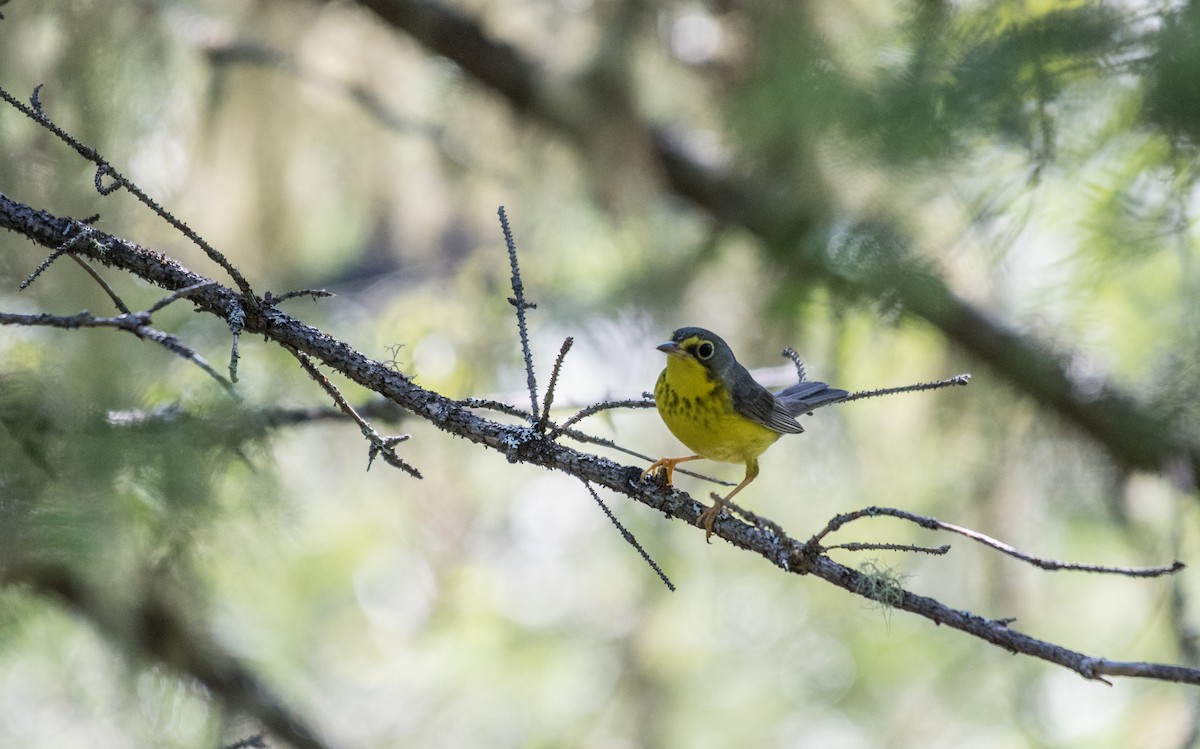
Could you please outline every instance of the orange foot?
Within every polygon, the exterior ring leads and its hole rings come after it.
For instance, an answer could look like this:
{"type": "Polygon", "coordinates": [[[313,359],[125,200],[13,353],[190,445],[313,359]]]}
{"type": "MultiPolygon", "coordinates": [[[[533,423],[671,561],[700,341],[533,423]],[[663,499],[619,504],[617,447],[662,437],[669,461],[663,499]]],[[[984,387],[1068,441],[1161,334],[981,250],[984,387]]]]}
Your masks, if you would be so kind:
{"type": "Polygon", "coordinates": [[[704,528],[706,533],[705,538],[707,543],[711,543],[711,537],[713,534],[713,526],[716,520],[722,512],[724,508],[724,503],[720,500],[716,500],[712,506],[705,509],[696,520],[696,525],[704,528]]]}
{"type": "Polygon", "coordinates": [[[656,461],[640,474],[643,481],[653,475],[657,475],[665,473],[665,485],[669,487],[672,486],[673,472],[677,464],[702,458],[702,456],[695,455],[677,458],[663,458],[656,461]]]}

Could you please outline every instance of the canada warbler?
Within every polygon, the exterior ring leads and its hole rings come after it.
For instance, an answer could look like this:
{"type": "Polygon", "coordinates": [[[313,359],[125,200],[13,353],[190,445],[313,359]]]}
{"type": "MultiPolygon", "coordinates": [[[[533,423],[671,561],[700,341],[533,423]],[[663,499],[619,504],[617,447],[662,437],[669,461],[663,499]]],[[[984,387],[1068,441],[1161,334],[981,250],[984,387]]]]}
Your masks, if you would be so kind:
{"type": "Polygon", "coordinates": [[[658,378],[654,391],[656,406],[665,424],[676,437],[696,454],[677,458],[663,458],[652,464],[642,475],[642,479],[661,470],[670,486],[674,468],[679,463],[703,458],[746,465],[745,478],[730,493],[703,512],[696,522],[706,529],[706,541],[711,536],[713,524],[724,504],[752,481],[759,473],[758,457],[783,434],[797,434],[805,431],[794,417],[848,397],[847,391],[830,387],[820,382],[801,382],[774,393],[757,383],[746,369],[738,363],[726,342],[710,331],[696,327],[685,327],[674,331],[670,340],[656,347],[668,355],[666,367],[658,378]]]}

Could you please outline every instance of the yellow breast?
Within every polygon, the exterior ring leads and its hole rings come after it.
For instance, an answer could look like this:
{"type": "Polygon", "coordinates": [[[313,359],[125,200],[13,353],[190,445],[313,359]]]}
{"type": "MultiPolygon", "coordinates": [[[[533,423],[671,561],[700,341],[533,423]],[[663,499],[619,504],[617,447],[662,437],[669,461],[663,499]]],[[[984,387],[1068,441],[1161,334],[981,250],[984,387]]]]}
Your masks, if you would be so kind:
{"type": "Polygon", "coordinates": [[[658,379],[654,391],[657,408],[663,421],[678,439],[697,454],[709,459],[726,462],[750,464],[778,438],[780,434],[735,412],[729,391],[696,360],[668,356],[667,366],[658,379]]]}

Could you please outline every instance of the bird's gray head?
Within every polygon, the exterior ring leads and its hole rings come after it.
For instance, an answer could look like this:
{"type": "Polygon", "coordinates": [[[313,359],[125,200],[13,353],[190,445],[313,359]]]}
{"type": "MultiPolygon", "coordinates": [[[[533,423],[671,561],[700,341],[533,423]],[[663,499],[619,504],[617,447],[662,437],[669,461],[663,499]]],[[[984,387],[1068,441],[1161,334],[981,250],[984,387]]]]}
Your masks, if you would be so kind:
{"type": "Polygon", "coordinates": [[[738,365],[731,349],[723,339],[706,329],[698,327],[683,327],[674,331],[669,341],[656,347],[670,356],[676,356],[693,359],[718,377],[732,371],[738,365]]]}

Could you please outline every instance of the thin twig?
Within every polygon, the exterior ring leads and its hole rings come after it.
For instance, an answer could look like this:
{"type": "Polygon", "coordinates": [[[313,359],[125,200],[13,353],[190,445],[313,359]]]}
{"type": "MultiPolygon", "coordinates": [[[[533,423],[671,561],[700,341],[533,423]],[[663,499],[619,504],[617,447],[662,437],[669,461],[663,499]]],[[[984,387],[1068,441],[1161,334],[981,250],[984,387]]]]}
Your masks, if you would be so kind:
{"type": "Polygon", "coordinates": [[[585,418],[607,410],[619,408],[652,408],[656,405],[653,400],[646,399],[649,394],[644,394],[642,400],[629,399],[618,401],[606,401],[590,405],[582,409],[551,431],[549,438],[554,439],[572,426],[585,418]]]}
{"type": "Polygon", "coordinates": [[[241,333],[245,326],[245,310],[239,298],[231,301],[227,322],[231,333],[231,344],[229,364],[230,381],[238,382],[237,371],[240,354],[239,350],[241,333]]]}
{"type": "Polygon", "coordinates": [[[508,415],[517,417],[527,421],[532,420],[531,414],[519,408],[500,401],[488,399],[472,397],[456,401],[456,404],[469,408],[482,408],[496,411],[508,415]]]}
{"type": "Polygon", "coordinates": [[[296,297],[308,296],[314,300],[336,296],[334,292],[324,289],[300,289],[291,291],[278,296],[273,295],[269,291],[264,294],[263,301],[265,305],[273,306],[296,297]]]}
{"type": "MultiPolygon", "coordinates": [[[[243,409],[245,424],[252,425],[257,429],[247,430],[246,435],[259,434],[270,429],[332,421],[340,421],[350,418],[343,410],[330,406],[311,406],[294,408],[251,408],[243,409]]],[[[204,422],[213,418],[224,420],[225,416],[212,417],[184,410],[178,403],[171,403],[150,409],[124,409],[107,411],[103,416],[108,425],[124,428],[151,428],[166,424],[175,424],[187,422],[204,422]]],[[[397,423],[412,413],[391,401],[381,398],[375,398],[355,408],[362,418],[370,418],[387,423],[397,423]]]]}
{"type": "Polygon", "coordinates": [[[215,281],[203,281],[178,290],[162,298],[146,311],[151,314],[182,298],[187,297],[196,292],[205,289],[214,287],[217,285],[215,281]]]}
{"type": "MultiPolygon", "coordinates": [[[[79,232],[64,241],[52,250],[49,254],[29,275],[19,286],[19,290],[23,291],[27,288],[56,260],[64,254],[69,254],[73,248],[84,240],[95,230],[85,222],[74,222],[69,225],[71,229],[79,228],[79,232]]],[[[0,94],[7,93],[0,89],[0,94]]]]}
{"type": "Polygon", "coordinates": [[[25,280],[20,286],[20,290],[27,288],[58,258],[65,254],[77,263],[101,288],[109,297],[120,312],[124,314],[132,314],[130,309],[116,292],[98,272],[88,263],[83,259],[72,253],[73,248],[88,237],[94,230],[85,222],[80,222],[81,231],[68,241],[59,246],[46,257],[43,261],[25,280]]]}
{"type": "MultiPolygon", "coordinates": [[[[614,450],[650,463],[654,462],[655,458],[624,447],[611,440],[587,434],[574,429],[568,429],[563,431],[563,435],[582,443],[596,445],[614,450]]],[[[737,483],[712,477],[687,469],[676,467],[673,473],[685,475],[721,486],[732,487],[737,483]]]]}
{"type": "Polygon", "coordinates": [[[257,304],[252,287],[238,269],[232,265],[226,257],[213,247],[186,224],[167,211],[133,182],[114,169],[95,149],[85,145],[56,124],[44,113],[39,97],[42,85],[38,84],[31,98],[30,107],[0,88],[0,98],[53,134],[76,151],[80,156],[97,165],[95,180],[97,190],[103,195],[109,194],[122,186],[161,218],[203,250],[208,256],[228,273],[240,290],[246,303],[252,305],[257,304]],[[105,176],[112,181],[106,185],[102,182],[105,176]]]}
{"type": "Polygon", "coordinates": [[[219,383],[235,401],[241,401],[241,397],[235,388],[232,382],[225,379],[201,356],[182,343],[177,337],[146,325],[142,325],[129,331],[140,338],[150,340],[160,345],[184,359],[189,361],[198,367],[219,383]]]}
{"type": "MultiPolygon", "coordinates": [[[[582,443],[591,444],[615,450],[650,463],[654,462],[655,458],[622,446],[609,439],[593,436],[567,427],[567,422],[550,430],[549,439],[555,439],[559,436],[565,436],[582,443]]],[[[456,404],[469,408],[482,408],[492,410],[526,420],[530,419],[528,412],[501,401],[478,398],[469,398],[456,401],[456,404]]],[[[736,486],[734,482],[725,481],[683,468],[676,468],[675,473],[707,481],[722,486],[736,486]]],[[[635,407],[641,407],[642,401],[629,401],[635,407]]],[[[614,402],[613,407],[623,407],[623,402],[614,402]]]]}
{"type": "Polygon", "coordinates": [[[45,314],[30,315],[7,313],[0,313],[0,325],[12,325],[50,327],[65,329],[90,328],[114,328],[131,333],[141,339],[154,342],[197,366],[219,383],[234,399],[240,401],[240,397],[231,383],[223,377],[201,356],[193,351],[174,336],[150,326],[150,315],[146,312],[130,313],[108,318],[96,317],[85,311],[73,315],[61,316],[45,314]]]}
{"type": "Polygon", "coordinates": [[[788,541],[792,540],[778,523],[757,514],[742,507],[728,499],[721,497],[715,493],[709,494],[714,502],[720,502],[728,509],[742,516],[755,526],[761,528],[766,528],[782,541],[788,541]]]}
{"type": "Polygon", "coordinates": [[[791,360],[796,368],[797,382],[805,382],[807,377],[806,368],[795,349],[786,346],[783,350],[781,355],[791,360]]]}
{"type": "Polygon", "coordinates": [[[872,551],[876,550],[899,551],[904,551],[937,555],[945,555],[952,547],[948,544],[937,547],[930,547],[906,544],[883,543],[850,542],[843,544],[839,544],[823,547],[825,551],[837,549],[852,551],[872,551]]]}
{"type": "Polygon", "coordinates": [[[809,539],[808,544],[812,548],[819,548],[820,541],[826,536],[852,521],[866,517],[889,516],[909,521],[930,530],[942,530],[958,534],[1039,568],[1052,571],[1067,570],[1120,575],[1132,577],[1155,577],[1176,572],[1186,567],[1180,560],[1171,564],[1151,567],[1122,567],[1064,562],[1031,555],[1018,550],[1010,545],[973,530],[926,516],[894,508],[873,506],[848,513],[840,514],[831,519],[824,529],[809,539]]]}
{"type": "Polygon", "coordinates": [[[544,399],[541,416],[538,420],[535,428],[540,433],[544,433],[549,422],[549,416],[558,380],[565,357],[573,344],[573,338],[568,336],[561,346],[552,369],[546,393],[544,399]]]}
{"type": "Polygon", "coordinates": [[[394,446],[410,439],[408,434],[390,437],[383,437],[364,419],[360,416],[328,378],[315,366],[307,355],[289,346],[284,347],[294,356],[311,378],[321,386],[345,414],[355,421],[370,444],[368,459],[368,471],[376,456],[382,456],[387,463],[408,473],[418,479],[423,478],[419,471],[395,454],[394,446]]]}
{"type": "MultiPolygon", "coordinates": [[[[84,269],[106,293],[110,298],[119,311],[125,314],[130,314],[131,312],[122,299],[100,274],[88,263],[83,259],[75,255],[71,254],[68,256],[84,269]]],[[[153,313],[157,309],[151,308],[148,312],[153,313]]]]}
{"type": "Polygon", "coordinates": [[[539,419],[539,411],[536,381],[525,316],[525,309],[535,309],[536,305],[525,302],[523,285],[520,275],[515,243],[504,207],[500,206],[497,210],[509,256],[511,271],[511,285],[515,295],[508,300],[516,309],[518,329],[524,360],[527,377],[527,382],[531,403],[531,423],[537,423],[539,419]]]}
{"type": "Polygon", "coordinates": [[[954,386],[968,386],[971,374],[961,374],[944,380],[896,387],[854,392],[839,402],[846,403],[851,401],[900,393],[934,390],[954,386]]]}
{"type": "Polygon", "coordinates": [[[584,480],[583,484],[609,520],[620,532],[627,543],[633,546],[654,571],[671,592],[675,592],[675,586],[649,554],[640,544],[629,530],[623,526],[603,501],[596,490],[588,481],[584,480]]]}
{"type": "Polygon", "coordinates": [[[239,348],[240,340],[240,329],[232,333],[229,363],[228,369],[231,382],[238,382],[238,363],[240,359],[240,352],[239,348]]]}
{"type": "MultiPolygon", "coordinates": [[[[553,440],[560,436],[565,436],[582,443],[591,444],[615,450],[650,463],[654,462],[655,458],[622,446],[609,439],[593,436],[568,427],[569,423],[579,419],[572,419],[562,425],[556,426],[549,432],[549,439],[553,440]]],[[[530,418],[528,412],[503,402],[489,399],[468,398],[455,402],[459,405],[469,408],[484,408],[526,420],[530,418]]],[[[715,478],[687,469],[677,467],[674,472],[723,486],[732,487],[735,483],[715,478]]],[[[630,404],[634,407],[643,407],[643,401],[630,401],[628,402],[612,402],[614,408],[630,404]]],[[[601,407],[607,404],[596,404],[601,407]]]]}

